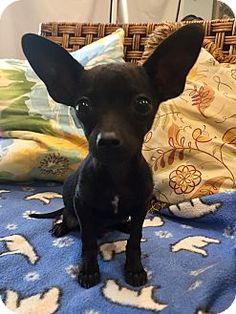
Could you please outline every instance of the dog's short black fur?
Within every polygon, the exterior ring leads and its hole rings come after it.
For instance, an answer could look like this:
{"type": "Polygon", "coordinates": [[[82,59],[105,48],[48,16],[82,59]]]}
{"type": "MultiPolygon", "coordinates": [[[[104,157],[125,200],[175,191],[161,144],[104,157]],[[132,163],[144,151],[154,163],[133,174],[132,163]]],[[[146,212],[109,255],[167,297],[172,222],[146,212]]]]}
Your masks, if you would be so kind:
{"type": "Polygon", "coordinates": [[[162,43],[142,66],[136,66],[129,63],[100,65],[89,70],[85,70],[71,55],[62,48],[48,40],[36,35],[30,34],[23,35],[22,44],[24,53],[35,71],[44,82],[52,98],[56,101],[73,107],[79,120],[83,126],[84,131],[89,143],[89,154],[78,170],[65,180],[63,192],[64,208],[53,213],[31,216],[42,218],[57,217],[52,230],[54,236],[61,236],[73,229],[80,229],[82,242],[82,260],[78,279],[81,286],[88,288],[97,284],[100,280],[99,267],[97,261],[97,237],[105,231],[112,229],[119,229],[130,233],[126,248],[125,277],[127,283],[134,286],[139,286],[147,283],[147,275],[142,265],[141,260],[140,242],[142,234],[142,226],[153,187],[152,175],[149,167],[143,157],[141,151],[144,136],[151,127],[152,123],[160,102],[178,96],[183,90],[185,83],[186,76],[196,60],[199,53],[203,37],[203,31],[201,25],[188,25],[175,32],[162,43]]]}

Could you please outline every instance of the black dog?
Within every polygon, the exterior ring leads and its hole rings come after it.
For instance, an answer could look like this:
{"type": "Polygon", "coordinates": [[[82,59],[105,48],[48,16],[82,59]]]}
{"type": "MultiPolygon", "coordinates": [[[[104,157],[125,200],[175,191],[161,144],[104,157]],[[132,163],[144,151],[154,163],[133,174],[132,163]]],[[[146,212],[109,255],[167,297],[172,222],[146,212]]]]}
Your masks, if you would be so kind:
{"type": "Polygon", "coordinates": [[[64,208],[53,213],[31,216],[42,218],[57,217],[52,230],[55,236],[61,236],[76,228],[80,229],[82,242],[82,260],[79,275],[79,282],[82,287],[88,288],[97,284],[100,280],[99,267],[97,261],[97,236],[104,231],[112,229],[129,230],[130,236],[127,242],[126,250],[125,277],[127,283],[133,286],[144,285],[147,281],[147,275],[142,265],[141,260],[140,242],[142,234],[142,226],[146,213],[153,187],[152,175],[148,165],[142,155],[141,150],[144,136],[151,126],[160,102],[178,96],[184,89],[186,76],[198,57],[203,38],[203,31],[200,25],[189,25],[180,29],[165,40],[142,66],[136,66],[129,63],[100,65],[90,70],[86,70],[66,51],[54,43],[37,35],[27,34],[23,37],[22,42],[24,53],[35,71],[46,85],[49,93],[54,100],[63,104],[73,107],[79,120],[83,126],[86,137],[89,143],[89,154],[78,170],[65,180],[63,192],[64,208]]]}

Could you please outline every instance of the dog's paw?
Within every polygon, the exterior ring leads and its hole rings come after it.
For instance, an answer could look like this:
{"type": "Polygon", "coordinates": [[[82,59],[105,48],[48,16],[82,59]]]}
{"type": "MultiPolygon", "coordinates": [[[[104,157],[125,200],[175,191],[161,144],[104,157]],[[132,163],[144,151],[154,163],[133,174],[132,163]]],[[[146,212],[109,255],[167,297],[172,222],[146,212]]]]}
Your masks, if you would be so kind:
{"type": "Polygon", "coordinates": [[[128,271],[126,269],[125,274],[125,279],[126,283],[127,283],[132,286],[137,287],[144,285],[147,283],[147,274],[145,270],[143,269],[141,270],[136,272],[128,271]]]}
{"type": "Polygon", "coordinates": [[[52,229],[50,231],[51,234],[56,237],[61,237],[67,234],[69,231],[65,224],[64,225],[63,221],[56,220],[53,224],[52,229]]]}
{"type": "Polygon", "coordinates": [[[100,272],[98,271],[96,271],[92,273],[88,273],[81,270],[79,273],[78,277],[78,281],[81,287],[82,287],[87,289],[92,287],[96,285],[100,282],[100,272]]]}

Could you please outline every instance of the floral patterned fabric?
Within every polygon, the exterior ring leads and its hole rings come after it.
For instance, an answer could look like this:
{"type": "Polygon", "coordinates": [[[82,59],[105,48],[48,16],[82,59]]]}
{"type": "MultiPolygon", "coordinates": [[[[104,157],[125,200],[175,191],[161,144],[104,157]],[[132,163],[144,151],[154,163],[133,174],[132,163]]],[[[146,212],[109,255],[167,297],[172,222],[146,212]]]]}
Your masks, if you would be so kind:
{"type": "MultiPolygon", "coordinates": [[[[0,60],[0,180],[10,180],[21,181],[35,179],[55,180],[62,181],[67,175],[78,167],[81,161],[87,153],[87,144],[81,127],[76,125],[73,118],[73,109],[53,101],[49,96],[45,86],[42,81],[38,78],[27,62],[22,60],[5,60],[0,60]]],[[[117,31],[71,54],[74,58],[87,68],[110,62],[123,62],[123,47],[124,33],[123,29],[118,29],[117,31]]]]}
{"type": "Polygon", "coordinates": [[[236,165],[235,161],[236,151],[236,125],[235,121],[236,79],[236,64],[220,63],[208,52],[203,47],[198,59],[188,76],[184,91],[179,97],[163,102],[160,106],[151,130],[146,136],[143,148],[143,153],[153,170],[155,185],[155,194],[157,201],[157,207],[183,200],[235,189],[236,165]]]}

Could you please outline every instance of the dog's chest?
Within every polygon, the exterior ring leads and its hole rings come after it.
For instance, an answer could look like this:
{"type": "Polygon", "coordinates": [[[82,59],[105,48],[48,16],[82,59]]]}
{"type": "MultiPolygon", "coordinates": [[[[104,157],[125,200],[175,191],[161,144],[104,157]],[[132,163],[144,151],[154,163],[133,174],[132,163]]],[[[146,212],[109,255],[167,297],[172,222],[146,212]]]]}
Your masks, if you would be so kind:
{"type": "Polygon", "coordinates": [[[103,179],[99,180],[95,180],[93,186],[88,189],[86,187],[86,191],[84,191],[83,195],[85,198],[86,202],[89,207],[95,209],[96,213],[102,216],[129,216],[131,211],[134,206],[135,201],[136,197],[135,189],[132,184],[130,184],[129,180],[117,186],[113,181],[108,178],[103,177],[103,179]]]}
{"type": "Polygon", "coordinates": [[[112,208],[114,209],[114,214],[117,214],[118,212],[120,199],[119,195],[115,195],[113,199],[111,201],[112,208]]]}
{"type": "Polygon", "coordinates": [[[106,188],[98,190],[97,191],[96,195],[93,195],[93,200],[94,198],[93,204],[90,205],[96,210],[96,212],[102,214],[100,215],[117,216],[125,216],[129,215],[131,210],[133,207],[135,202],[135,198],[132,192],[130,191],[126,191],[126,193],[121,193],[121,191],[117,191],[117,189],[112,189],[112,187],[111,186],[106,188]]]}
{"type": "Polygon", "coordinates": [[[80,198],[89,208],[93,208],[96,215],[114,218],[114,215],[118,219],[124,217],[130,216],[136,209],[137,204],[146,200],[151,192],[152,188],[152,181],[149,168],[144,161],[142,166],[138,167],[132,166],[133,167],[128,167],[117,170],[112,173],[101,167],[100,168],[92,167],[92,162],[81,174],[79,182],[80,198]]]}

